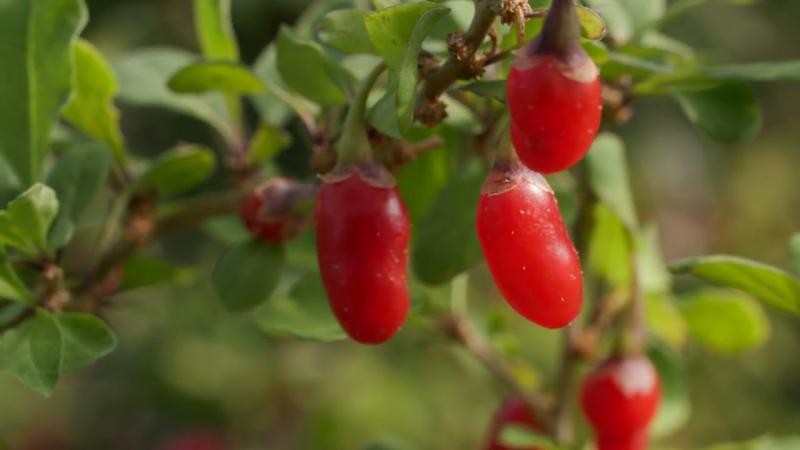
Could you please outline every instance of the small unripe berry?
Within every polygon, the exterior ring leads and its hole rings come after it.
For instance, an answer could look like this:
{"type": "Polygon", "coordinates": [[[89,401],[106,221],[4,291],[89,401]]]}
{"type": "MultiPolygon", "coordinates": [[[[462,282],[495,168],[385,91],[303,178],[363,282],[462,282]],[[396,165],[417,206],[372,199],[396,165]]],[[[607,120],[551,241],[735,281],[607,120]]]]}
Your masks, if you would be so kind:
{"type": "Polygon", "coordinates": [[[656,369],[644,355],[631,357],[614,357],[597,366],[584,380],[581,393],[581,402],[583,411],[595,431],[600,448],[610,450],[638,449],[646,447],[647,428],[657,411],[661,395],[660,383],[656,369]]]}
{"type": "Polygon", "coordinates": [[[255,237],[259,239],[277,243],[281,243],[297,235],[305,229],[310,221],[310,211],[317,188],[313,184],[297,182],[286,178],[275,178],[262,183],[242,197],[240,204],[240,217],[247,230],[255,237]]]}
{"type": "Polygon", "coordinates": [[[357,167],[335,170],[333,174],[326,175],[319,193],[315,218],[318,262],[324,285],[331,307],[340,324],[350,337],[359,342],[369,344],[379,344],[391,338],[403,324],[408,313],[410,303],[407,282],[408,247],[410,236],[410,223],[407,208],[398,191],[390,174],[378,164],[365,163],[357,167]]]}
{"type": "Polygon", "coordinates": [[[532,322],[548,328],[561,328],[573,321],[580,312],[583,300],[582,277],[580,260],[562,220],[553,191],[541,175],[528,169],[517,161],[498,162],[487,179],[480,197],[477,215],[477,232],[486,261],[498,288],[505,299],[517,312],[532,322]]]}
{"type": "MultiPolygon", "coordinates": [[[[486,444],[484,450],[513,450],[502,444],[501,437],[504,428],[510,425],[518,426],[531,429],[533,431],[541,430],[527,406],[522,399],[515,397],[510,397],[502,404],[492,419],[486,444]]],[[[532,447],[530,448],[515,448],[515,450],[542,450],[538,448],[532,447]]]]}

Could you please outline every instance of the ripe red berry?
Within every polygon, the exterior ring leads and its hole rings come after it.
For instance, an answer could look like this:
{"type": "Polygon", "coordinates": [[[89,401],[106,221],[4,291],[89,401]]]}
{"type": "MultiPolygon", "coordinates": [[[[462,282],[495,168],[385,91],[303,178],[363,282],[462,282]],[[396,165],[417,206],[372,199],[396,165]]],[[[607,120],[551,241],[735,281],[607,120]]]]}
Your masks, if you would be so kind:
{"type": "Polygon", "coordinates": [[[305,229],[310,217],[304,210],[304,202],[309,202],[316,193],[316,187],[311,184],[298,182],[284,178],[275,178],[262,183],[242,197],[240,204],[240,217],[247,230],[258,239],[279,243],[283,242],[295,236],[305,229]]]}
{"type": "Polygon", "coordinates": [[[547,328],[558,328],[566,326],[576,318],[580,311],[583,300],[582,279],[580,260],[563,223],[553,191],[541,175],[526,168],[517,161],[497,163],[485,183],[479,202],[477,217],[477,231],[487,263],[496,284],[503,296],[516,311],[527,319],[547,328]]]}
{"type": "Polygon", "coordinates": [[[406,206],[388,173],[376,164],[343,170],[340,174],[328,175],[319,193],[316,214],[316,235],[319,267],[332,310],[348,335],[358,342],[377,345],[391,338],[402,325],[409,311],[409,296],[407,284],[407,269],[410,222],[406,206]]]}
{"type": "Polygon", "coordinates": [[[645,356],[615,357],[604,362],[594,369],[584,381],[581,394],[582,410],[595,430],[601,448],[611,450],[642,449],[646,447],[646,431],[657,410],[661,394],[660,382],[655,368],[645,356]]]}
{"type": "Polygon", "coordinates": [[[596,450],[647,450],[648,440],[647,431],[644,430],[623,438],[598,438],[596,446],[596,450]]]}
{"type": "MultiPolygon", "coordinates": [[[[500,407],[493,418],[490,427],[488,438],[485,446],[485,450],[513,450],[501,444],[501,435],[505,427],[509,425],[514,425],[528,428],[535,431],[540,430],[540,426],[536,422],[525,403],[520,398],[512,397],[506,400],[500,407]]],[[[541,450],[537,448],[533,447],[531,448],[514,448],[517,450],[541,450]]]]}
{"type": "Polygon", "coordinates": [[[511,118],[512,141],[519,157],[529,168],[545,174],[564,170],[581,160],[590,147],[599,129],[602,112],[601,86],[598,69],[580,44],[580,29],[572,0],[555,0],[546,21],[541,35],[518,54],[507,80],[507,95],[511,118]]]}

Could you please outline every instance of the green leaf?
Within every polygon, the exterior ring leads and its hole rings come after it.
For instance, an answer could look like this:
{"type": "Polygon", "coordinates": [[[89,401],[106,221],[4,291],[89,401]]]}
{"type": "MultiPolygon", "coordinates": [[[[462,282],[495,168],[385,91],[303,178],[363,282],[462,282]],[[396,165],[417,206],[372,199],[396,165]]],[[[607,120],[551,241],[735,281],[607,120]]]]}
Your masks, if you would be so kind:
{"type": "Polygon", "coordinates": [[[162,154],[154,163],[136,182],[134,187],[136,190],[155,189],[163,196],[172,196],[192,189],[208,179],[214,172],[216,165],[215,158],[212,150],[198,145],[185,144],[162,154]]]}
{"type": "Polygon", "coordinates": [[[343,340],[346,336],[331,311],[321,279],[318,273],[310,273],[298,280],[287,294],[278,296],[256,312],[255,320],[260,328],[267,334],[281,336],[291,336],[304,339],[323,341],[343,340]]]}
{"type": "Polygon", "coordinates": [[[397,128],[401,135],[406,134],[412,126],[416,97],[418,74],[418,55],[423,42],[438,21],[448,13],[448,9],[431,2],[419,2],[402,4],[366,15],[365,21],[366,29],[373,44],[390,68],[390,77],[388,92],[381,104],[388,114],[393,95],[395,114],[397,118],[397,128]]]}
{"type": "Polygon", "coordinates": [[[743,258],[721,255],[714,255],[688,259],[676,262],[670,266],[671,272],[679,274],[691,274],[714,285],[739,289],[777,308],[800,315],[800,280],[777,268],[743,258]]]}
{"type": "Polygon", "coordinates": [[[39,309],[34,317],[26,321],[17,328],[6,332],[0,339],[0,354],[4,355],[0,363],[0,368],[13,374],[24,384],[35,391],[47,396],[52,392],[61,374],[79,369],[93,362],[112,351],[116,344],[116,340],[113,334],[103,322],[93,316],[83,314],[61,313],[53,314],[39,309]]]}
{"type": "Polygon", "coordinates": [[[582,38],[594,41],[602,39],[606,33],[606,24],[600,15],[592,9],[580,6],[576,8],[581,27],[582,38]]]}
{"type": "Polygon", "coordinates": [[[75,69],[75,84],[72,97],[62,113],[63,117],[71,124],[90,137],[108,145],[117,160],[123,162],[126,158],[124,142],[119,126],[119,113],[112,101],[118,91],[117,81],[110,65],[103,56],[90,42],[80,39],[74,47],[75,69]]]}
{"type": "Polygon", "coordinates": [[[587,0],[586,4],[598,12],[608,25],[609,33],[613,40],[620,44],[628,42],[656,24],[666,11],[666,0],[587,0]]]}
{"type": "Polygon", "coordinates": [[[755,94],[750,86],[736,82],[726,82],[716,87],[698,92],[685,92],[673,94],[691,122],[702,129],[713,138],[719,141],[731,143],[749,139],[757,134],[761,126],[761,112],[755,94]]]}
{"type": "Polygon", "coordinates": [[[787,60],[789,61],[752,63],[744,64],[704,67],[701,71],[702,74],[719,79],[746,81],[768,82],[787,81],[800,81],[800,60],[787,60]]]}
{"type": "Polygon", "coordinates": [[[48,185],[53,188],[59,200],[59,212],[49,233],[50,248],[55,249],[60,248],[69,241],[79,222],[80,218],[95,196],[105,184],[109,168],[111,162],[109,153],[104,146],[96,144],[83,147],[75,147],[59,160],[48,176],[48,185]]]}
{"type": "Polygon", "coordinates": [[[688,338],[688,328],[685,319],[676,305],[673,297],[669,293],[661,292],[647,292],[645,295],[645,322],[647,330],[675,349],[682,349],[685,345],[688,338]]]}
{"type": "Polygon", "coordinates": [[[120,85],[120,99],[134,105],[163,107],[196,118],[209,124],[223,136],[230,139],[234,135],[223,98],[216,94],[194,95],[182,95],[170,91],[167,85],[169,78],[179,70],[195,61],[196,56],[183,50],[171,48],[152,48],[134,52],[119,60],[114,65],[120,85]]]}
{"type": "Polygon", "coordinates": [[[204,55],[211,59],[220,59],[235,62],[239,60],[239,49],[235,37],[231,17],[231,0],[194,0],[194,23],[200,45],[204,55]]]}
{"type": "Polygon", "coordinates": [[[62,350],[61,359],[61,374],[77,370],[89,365],[111,352],[116,346],[116,337],[104,322],[96,317],[88,314],[66,313],[60,312],[53,315],[61,335],[62,350]]]}
{"type": "Polygon", "coordinates": [[[246,162],[251,165],[258,165],[271,160],[283,150],[290,145],[292,140],[291,135],[280,129],[274,127],[264,122],[258,129],[250,142],[246,162]]]}
{"type": "Polygon", "coordinates": [[[731,443],[716,444],[708,447],[704,447],[703,450],[794,450],[800,447],[800,436],[775,437],[771,436],[764,436],[750,441],[731,443]]]}
{"type": "Polygon", "coordinates": [[[482,254],[475,230],[475,218],[478,198],[486,175],[480,164],[472,164],[453,179],[439,194],[433,205],[419,224],[413,248],[413,267],[420,280],[430,284],[441,284],[447,282],[460,273],[478,264],[481,260],[482,254]]]}
{"type": "Polygon", "coordinates": [[[58,212],[59,204],[54,191],[47,186],[37,183],[10,203],[6,211],[0,211],[0,244],[7,244],[31,256],[35,256],[38,252],[47,250],[47,234],[58,212]]]}
{"type": "Polygon", "coordinates": [[[290,28],[282,26],[277,38],[277,53],[276,57],[277,69],[286,85],[301,95],[314,102],[325,106],[342,104],[347,101],[345,90],[348,83],[345,74],[341,68],[327,56],[319,45],[312,41],[297,36],[290,28]]]}
{"type": "Polygon", "coordinates": [[[0,247],[0,298],[10,300],[21,302],[28,303],[33,299],[32,295],[9,262],[4,248],[0,247]]]}
{"type": "Polygon", "coordinates": [[[146,255],[136,255],[126,259],[122,267],[123,280],[120,290],[132,290],[155,285],[175,280],[185,272],[160,258],[146,255]]]}
{"type": "Polygon", "coordinates": [[[70,93],[72,82],[72,49],[74,41],[86,22],[86,8],[82,0],[38,0],[34,1],[3,1],[0,5],[0,52],[3,62],[3,72],[0,93],[2,100],[2,111],[0,115],[0,153],[25,187],[41,179],[44,159],[48,146],[51,130],[60,110],[70,93]]]}
{"type": "Polygon", "coordinates": [[[368,122],[380,132],[396,139],[402,139],[403,137],[398,124],[398,119],[396,110],[397,98],[396,86],[389,89],[384,95],[370,110],[367,118],[368,122]]]}
{"type": "Polygon", "coordinates": [[[662,396],[657,414],[651,426],[651,435],[655,438],[669,436],[686,423],[689,419],[691,411],[687,386],[687,372],[685,363],[679,353],[663,345],[653,344],[648,348],[648,356],[658,372],[662,390],[662,396]]]}
{"type": "Polygon", "coordinates": [[[182,68],[169,79],[168,85],[171,90],[178,93],[201,93],[215,91],[239,94],[250,94],[262,92],[266,89],[265,84],[246,67],[236,63],[224,61],[205,61],[191,64],[182,68]]]}
{"type": "Polygon", "coordinates": [[[590,186],[600,200],[612,210],[631,232],[639,228],[628,173],[624,144],[618,136],[608,133],[600,133],[586,157],[590,186]]]}
{"type": "Polygon", "coordinates": [[[692,338],[709,350],[724,355],[730,355],[746,351],[760,346],[767,340],[770,328],[768,320],[760,305],[745,295],[734,291],[714,290],[704,290],[683,297],[679,308],[685,318],[692,338]]]}
{"type": "Polygon", "coordinates": [[[506,103],[506,84],[505,80],[478,80],[466,84],[459,89],[473,93],[479,96],[495,100],[502,103],[506,103]]]}
{"type": "Polygon", "coordinates": [[[534,448],[542,450],[559,450],[561,449],[552,439],[533,430],[527,427],[512,424],[506,426],[501,430],[500,441],[504,447],[521,450],[534,448]]]}
{"type": "Polygon", "coordinates": [[[399,70],[407,56],[411,41],[419,22],[425,14],[435,9],[447,9],[429,1],[424,1],[415,3],[405,3],[370,13],[365,17],[365,26],[369,37],[377,51],[391,68],[399,70]]]}
{"type": "Polygon", "coordinates": [[[40,310],[33,318],[28,320],[17,328],[7,331],[0,339],[0,353],[3,357],[0,361],[0,368],[14,375],[22,383],[31,389],[46,396],[52,393],[62,369],[62,337],[59,327],[51,314],[40,310]]]}
{"type": "Polygon", "coordinates": [[[629,288],[631,283],[631,246],[628,232],[623,224],[607,205],[598,203],[594,210],[593,228],[590,235],[589,252],[589,265],[595,274],[607,282],[612,288],[625,290],[629,288]]]}
{"type": "Polygon", "coordinates": [[[790,240],[789,249],[789,256],[790,264],[796,274],[800,275],[800,233],[794,234],[790,240]]]}
{"type": "Polygon", "coordinates": [[[275,42],[266,47],[254,64],[253,70],[267,87],[267,92],[256,95],[251,97],[263,121],[275,125],[282,125],[288,118],[291,111],[300,116],[315,116],[320,109],[317,105],[291,92],[280,76],[277,67],[277,52],[275,42]]]}
{"type": "Polygon", "coordinates": [[[274,291],[279,281],[284,263],[284,249],[279,246],[255,240],[251,240],[235,246],[226,251],[216,264],[211,280],[217,294],[225,307],[231,311],[238,312],[250,309],[266,301],[274,291]]]}
{"type": "Polygon", "coordinates": [[[322,20],[319,26],[319,36],[322,42],[331,47],[345,53],[366,53],[370,54],[377,52],[371,42],[365,24],[365,20],[366,12],[358,9],[343,9],[329,12],[322,20]]]}

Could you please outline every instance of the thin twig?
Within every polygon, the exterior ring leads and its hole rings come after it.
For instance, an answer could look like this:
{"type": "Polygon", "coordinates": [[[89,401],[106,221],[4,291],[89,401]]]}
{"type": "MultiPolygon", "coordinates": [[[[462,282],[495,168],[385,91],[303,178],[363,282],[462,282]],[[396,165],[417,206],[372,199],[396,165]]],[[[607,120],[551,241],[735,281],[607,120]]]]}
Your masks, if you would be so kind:
{"type": "Polygon", "coordinates": [[[526,388],[520,384],[509,367],[505,363],[502,357],[500,357],[475,328],[470,319],[465,315],[456,313],[452,317],[447,329],[449,335],[467,351],[474,356],[511,391],[520,397],[526,404],[539,425],[546,431],[551,430],[553,425],[550,414],[551,406],[550,400],[540,393],[526,388]]]}

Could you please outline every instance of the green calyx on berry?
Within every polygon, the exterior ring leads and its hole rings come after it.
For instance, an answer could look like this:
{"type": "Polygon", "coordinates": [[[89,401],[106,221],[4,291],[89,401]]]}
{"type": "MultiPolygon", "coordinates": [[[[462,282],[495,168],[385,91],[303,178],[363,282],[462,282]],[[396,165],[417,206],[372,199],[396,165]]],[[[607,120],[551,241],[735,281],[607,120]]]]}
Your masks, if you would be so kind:
{"type": "Polygon", "coordinates": [[[385,64],[379,64],[370,73],[362,84],[348,111],[343,127],[341,136],[336,146],[338,153],[338,164],[335,170],[371,162],[373,158],[372,151],[368,136],[365,118],[366,114],[366,103],[370,92],[385,68],[385,64]]]}

